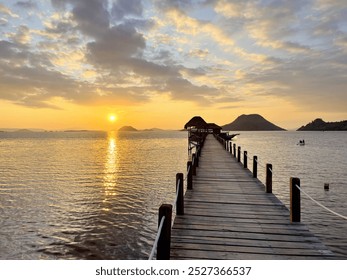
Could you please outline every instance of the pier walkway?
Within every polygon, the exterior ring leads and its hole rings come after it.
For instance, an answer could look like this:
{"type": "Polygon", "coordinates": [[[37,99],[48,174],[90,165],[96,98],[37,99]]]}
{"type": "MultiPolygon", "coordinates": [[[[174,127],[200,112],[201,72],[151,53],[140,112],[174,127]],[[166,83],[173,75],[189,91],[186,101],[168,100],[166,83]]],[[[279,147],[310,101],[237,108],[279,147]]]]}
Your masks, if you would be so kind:
{"type": "Polygon", "coordinates": [[[310,232],[304,223],[291,223],[288,208],[271,193],[265,193],[263,184],[257,179],[253,177],[252,173],[241,164],[216,141],[212,135],[208,135],[201,153],[196,175],[193,179],[193,189],[186,191],[184,199],[184,215],[176,215],[171,234],[171,259],[274,259],[331,259],[335,256],[310,232]]]}

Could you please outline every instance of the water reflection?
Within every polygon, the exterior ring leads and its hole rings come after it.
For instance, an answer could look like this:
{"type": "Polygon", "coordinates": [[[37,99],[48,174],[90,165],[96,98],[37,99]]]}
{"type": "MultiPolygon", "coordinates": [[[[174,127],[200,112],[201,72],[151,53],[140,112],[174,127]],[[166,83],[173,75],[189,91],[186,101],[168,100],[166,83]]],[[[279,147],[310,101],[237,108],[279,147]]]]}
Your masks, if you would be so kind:
{"type": "Polygon", "coordinates": [[[71,134],[61,133],[53,134],[41,133],[41,138],[1,140],[0,159],[0,235],[2,236],[0,244],[0,259],[146,259],[153,243],[157,228],[157,210],[161,202],[169,202],[174,200],[175,172],[182,172],[179,167],[185,168],[184,161],[180,161],[180,155],[186,154],[186,135],[176,132],[166,132],[112,133],[95,135],[83,132],[83,134],[71,134]]]}
{"type": "MultiPolygon", "coordinates": [[[[117,139],[116,134],[114,131],[110,131],[108,135],[108,147],[107,152],[104,169],[104,175],[103,182],[105,197],[103,201],[105,203],[109,202],[108,201],[110,196],[116,196],[117,194],[116,185],[117,187],[117,173],[118,169],[119,161],[117,146],[117,139]]],[[[106,210],[110,210],[107,208],[103,209],[106,210]]]]}

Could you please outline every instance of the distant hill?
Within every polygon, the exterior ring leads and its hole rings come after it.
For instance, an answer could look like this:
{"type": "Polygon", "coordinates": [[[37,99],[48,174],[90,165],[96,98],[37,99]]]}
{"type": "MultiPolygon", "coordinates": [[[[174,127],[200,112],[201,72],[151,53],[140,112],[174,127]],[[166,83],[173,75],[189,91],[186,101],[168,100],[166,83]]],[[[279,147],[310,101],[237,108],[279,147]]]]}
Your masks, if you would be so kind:
{"type": "Polygon", "coordinates": [[[155,128],[151,128],[149,129],[145,129],[142,131],[163,131],[163,129],[155,128]]]}
{"type": "Polygon", "coordinates": [[[19,128],[0,128],[1,131],[3,132],[7,132],[24,133],[39,132],[43,132],[45,131],[44,129],[32,128],[25,129],[19,128]]]}
{"type": "Polygon", "coordinates": [[[318,118],[313,121],[299,128],[298,131],[346,131],[347,129],[347,120],[342,121],[338,122],[326,122],[321,119],[322,118],[318,118]]]}
{"type": "Polygon", "coordinates": [[[90,130],[65,130],[64,132],[68,133],[83,132],[93,132],[90,130]]]}
{"type": "Polygon", "coordinates": [[[286,130],[268,121],[264,118],[258,114],[251,114],[247,115],[243,114],[236,119],[232,122],[228,124],[222,126],[222,129],[226,131],[275,131],[286,130]]]}
{"type": "Polygon", "coordinates": [[[34,133],[34,131],[27,129],[19,129],[13,132],[14,133],[34,133]]]}
{"type": "Polygon", "coordinates": [[[125,126],[121,127],[118,131],[138,131],[138,130],[131,126],[125,126]]]}

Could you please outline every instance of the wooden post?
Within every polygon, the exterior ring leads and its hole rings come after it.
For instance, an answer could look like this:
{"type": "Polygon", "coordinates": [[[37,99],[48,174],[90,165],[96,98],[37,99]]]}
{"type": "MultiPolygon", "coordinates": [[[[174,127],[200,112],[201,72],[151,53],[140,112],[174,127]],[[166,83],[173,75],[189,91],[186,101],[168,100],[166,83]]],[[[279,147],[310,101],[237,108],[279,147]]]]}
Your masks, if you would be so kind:
{"type": "Polygon", "coordinates": [[[195,158],[196,167],[199,167],[199,155],[198,151],[196,151],[195,158]]]}
{"type": "Polygon", "coordinates": [[[193,190],[192,177],[192,163],[193,162],[189,161],[187,163],[187,189],[191,190],[192,188],[193,190]]]}
{"type": "Polygon", "coordinates": [[[272,178],[273,174],[272,173],[272,164],[266,164],[266,193],[272,193],[272,178]]]}
{"type": "Polygon", "coordinates": [[[229,141],[229,153],[232,154],[232,141],[229,141]]]}
{"type": "Polygon", "coordinates": [[[298,178],[291,177],[290,180],[290,221],[293,222],[301,222],[301,204],[300,191],[296,186],[296,185],[300,187],[300,179],[298,178]]]}
{"type": "Polygon", "coordinates": [[[258,160],[257,156],[254,156],[253,159],[253,178],[257,178],[257,163],[258,165],[257,160],[258,160]]]}
{"type": "Polygon", "coordinates": [[[162,204],[159,209],[158,226],[160,225],[162,217],[165,216],[165,218],[161,233],[158,241],[157,250],[157,260],[168,260],[170,259],[171,237],[171,232],[172,210],[172,205],[168,204],[162,204]]]}
{"type": "Polygon", "coordinates": [[[234,154],[233,152],[235,159],[236,157],[236,144],[235,143],[233,144],[234,150],[233,148],[234,154]]]}
{"type": "Polygon", "coordinates": [[[244,168],[248,168],[247,157],[247,151],[244,151],[244,168]]]}
{"type": "Polygon", "coordinates": [[[178,189],[178,195],[176,205],[176,215],[184,215],[184,194],[183,185],[184,177],[183,173],[177,173],[176,176],[176,194],[177,192],[177,187],[178,189]]]}
{"type": "Polygon", "coordinates": [[[202,144],[199,144],[197,147],[197,154],[199,158],[201,155],[201,150],[202,144]]]}
{"type": "Polygon", "coordinates": [[[238,146],[238,154],[237,159],[239,163],[241,160],[241,148],[242,147],[238,146]]]}
{"type": "Polygon", "coordinates": [[[195,177],[196,173],[196,155],[194,152],[192,155],[192,175],[194,175],[195,177]]]}

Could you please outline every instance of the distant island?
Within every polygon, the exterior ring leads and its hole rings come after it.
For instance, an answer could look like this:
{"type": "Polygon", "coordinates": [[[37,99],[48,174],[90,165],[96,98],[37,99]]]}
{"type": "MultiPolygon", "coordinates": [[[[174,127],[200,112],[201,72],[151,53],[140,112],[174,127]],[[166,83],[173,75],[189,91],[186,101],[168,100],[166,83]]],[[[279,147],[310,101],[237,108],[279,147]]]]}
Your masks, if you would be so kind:
{"type": "Polygon", "coordinates": [[[93,132],[95,131],[87,130],[66,130],[63,132],[69,133],[84,132],[93,132]]]}
{"type": "Polygon", "coordinates": [[[124,126],[120,128],[119,127],[118,131],[139,131],[137,129],[131,126],[124,126]]]}
{"type": "Polygon", "coordinates": [[[24,128],[26,129],[20,128],[0,128],[1,132],[10,133],[29,133],[42,132],[46,131],[44,129],[32,128],[28,129],[24,128]]]}
{"type": "Polygon", "coordinates": [[[143,129],[143,131],[165,131],[163,129],[155,128],[152,128],[148,129],[143,129]]]}
{"type": "Polygon", "coordinates": [[[230,123],[222,126],[223,131],[283,131],[286,130],[270,122],[258,114],[248,114],[250,115],[243,114],[230,123]]]}
{"type": "Polygon", "coordinates": [[[19,129],[15,131],[12,132],[15,133],[34,133],[36,132],[28,129],[19,129]]]}
{"type": "Polygon", "coordinates": [[[326,122],[320,118],[318,118],[313,121],[299,128],[297,131],[347,131],[347,120],[336,122],[326,122]]]}

